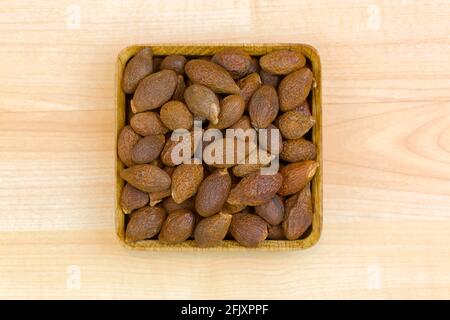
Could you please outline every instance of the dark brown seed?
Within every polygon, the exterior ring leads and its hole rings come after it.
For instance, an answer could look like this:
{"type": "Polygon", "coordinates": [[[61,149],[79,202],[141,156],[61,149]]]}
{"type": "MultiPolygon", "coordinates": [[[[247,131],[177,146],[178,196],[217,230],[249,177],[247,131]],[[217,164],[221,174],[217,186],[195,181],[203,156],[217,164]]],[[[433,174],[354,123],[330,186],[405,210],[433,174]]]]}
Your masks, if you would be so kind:
{"type": "Polygon", "coordinates": [[[256,149],[256,141],[252,140],[247,140],[239,139],[236,137],[226,137],[224,138],[219,138],[210,143],[204,148],[203,155],[203,161],[207,164],[214,167],[221,168],[229,168],[234,166],[244,161],[247,156],[256,149]]]}
{"type": "Polygon", "coordinates": [[[182,75],[184,74],[184,67],[187,60],[184,56],[180,55],[167,55],[162,61],[160,67],[161,70],[166,69],[175,71],[177,74],[182,75]]]}
{"type": "Polygon", "coordinates": [[[196,243],[201,247],[213,247],[219,245],[221,241],[225,238],[231,223],[232,216],[229,214],[219,213],[209,217],[202,219],[198,223],[195,229],[194,236],[196,243]]]}
{"type": "Polygon", "coordinates": [[[150,164],[140,164],[121,171],[120,176],[126,181],[132,185],[136,188],[142,191],[149,192],[163,191],[169,188],[171,184],[171,180],[169,175],[164,171],[158,167],[150,164]]]}
{"type": "Polygon", "coordinates": [[[219,101],[217,97],[213,91],[206,87],[198,84],[194,84],[185,89],[184,98],[189,109],[194,115],[198,117],[207,119],[213,124],[217,124],[220,111],[220,106],[219,101]]]}
{"type": "Polygon", "coordinates": [[[261,205],[273,198],[282,184],[282,177],[280,173],[272,174],[268,174],[264,175],[259,173],[255,173],[245,177],[232,189],[228,198],[227,202],[233,205],[241,204],[251,206],[261,205]]]}
{"type": "Polygon", "coordinates": [[[248,155],[245,160],[233,167],[232,171],[235,177],[243,177],[256,172],[259,172],[260,169],[269,165],[274,158],[274,156],[269,154],[266,150],[260,149],[256,149],[248,155]]]}
{"type": "Polygon", "coordinates": [[[246,75],[249,71],[252,65],[252,59],[250,55],[243,50],[238,48],[227,48],[218,52],[213,56],[211,61],[220,65],[229,72],[233,79],[238,79],[246,75]]]}
{"type": "Polygon", "coordinates": [[[174,166],[190,160],[194,154],[195,149],[194,132],[184,132],[186,133],[179,136],[174,136],[172,141],[172,136],[167,139],[164,147],[162,151],[160,156],[162,161],[164,165],[169,166],[174,166]]]}
{"type": "Polygon", "coordinates": [[[307,160],[302,162],[292,163],[284,167],[280,170],[283,180],[282,186],[278,189],[278,194],[284,196],[290,195],[298,192],[304,188],[313,178],[320,163],[311,160],[307,160]]]}
{"type": "Polygon", "coordinates": [[[176,88],[178,82],[176,73],[171,70],[164,70],[151,74],[140,81],[135,91],[131,105],[132,110],[136,113],[154,109],[161,107],[166,102],[170,100],[176,88]]]}
{"type": "Polygon", "coordinates": [[[280,111],[288,111],[292,110],[298,106],[305,101],[311,89],[312,84],[313,80],[313,75],[310,69],[306,68],[303,68],[299,70],[291,73],[283,78],[284,79],[280,82],[278,90],[280,102],[280,111]]]}
{"type": "Polygon", "coordinates": [[[195,200],[195,206],[197,213],[204,217],[207,217],[219,212],[222,208],[227,198],[230,191],[231,185],[231,179],[228,173],[227,169],[219,169],[204,179],[199,188],[195,200]]]}
{"type": "Polygon", "coordinates": [[[283,137],[287,139],[297,139],[301,138],[314,126],[315,122],[314,118],[307,116],[295,111],[290,111],[284,113],[278,117],[277,121],[278,127],[283,137]]]}
{"type": "Polygon", "coordinates": [[[178,75],[176,88],[172,97],[172,101],[173,100],[184,102],[184,93],[186,86],[184,79],[185,78],[181,75],[178,75]]]}
{"type": "Polygon", "coordinates": [[[209,88],[216,93],[239,94],[240,90],[228,72],[221,66],[215,63],[205,60],[195,59],[187,62],[185,66],[185,72],[189,78],[193,83],[203,85],[209,88]]]}
{"type": "Polygon", "coordinates": [[[298,112],[307,116],[311,116],[311,110],[309,104],[307,100],[306,100],[298,106],[292,110],[298,112]]]}
{"type": "Polygon", "coordinates": [[[181,209],[173,212],[169,214],[163,224],[158,238],[162,242],[170,244],[174,244],[182,242],[188,239],[192,234],[194,230],[195,224],[195,215],[191,212],[185,209],[181,209]]]}
{"type": "Polygon", "coordinates": [[[135,115],[131,118],[130,123],[131,126],[135,132],[143,136],[153,135],[166,134],[168,130],[161,121],[159,114],[155,112],[143,112],[135,115]]]}
{"type": "Polygon", "coordinates": [[[149,163],[158,158],[163,148],[165,143],[165,139],[164,135],[152,135],[150,136],[146,136],[139,140],[133,148],[132,159],[136,164],[140,164],[149,163]]]}
{"type": "Polygon", "coordinates": [[[130,184],[127,183],[122,190],[120,205],[124,213],[128,214],[134,210],[141,208],[148,204],[149,200],[149,195],[145,192],[139,190],[135,188],[130,184]]]}
{"type": "Polygon", "coordinates": [[[195,203],[193,198],[191,198],[179,204],[174,201],[172,197],[168,197],[163,200],[162,205],[168,214],[180,209],[185,209],[190,211],[194,211],[195,209],[195,203]]]}
{"type": "Polygon", "coordinates": [[[130,59],[125,68],[122,81],[122,88],[124,92],[130,94],[134,93],[140,81],[153,72],[153,65],[152,60],[153,54],[151,48],[142,48],[136,55],[130,59]]]}
{"type": "Polygon", "coordinates": [[[153,192],[149,193],[149,200],[150,198],[149,204],[150,206],[154,206],[162,201],[163,199],[171,196],[171,189],[166,189],[166,190],[155,192],[153,192]]]}
{"type": "Polygon", "coordinates": [[[282,224],[283,231],[285,236],[288,240],[295,240],[299,238],[308,228],[312,222],[313,214],[311,198],[311,193],[309,185],[303,189],[303,190],[287,199],[285,205],[285,218],[282,224]]]}
{"type": "Polygon", "coordinates": [[[163,222],[166,217],[166,213],[162,208],[158,207],[144,207],[132,213],[126,229],[126,241],[133,242],[151,238],[155,236],[160,232],[163,222]]]}
{"type": "Polygon", "coordinates": [[[218,118],[218,124],[211,124],[210,128],[224,129],[228,128],[237,122],[242,116],[245,108],[245,104],[244,100],[241,96],[237,95],[227,95],[220,103],[220,112],[218,118]]]}
{"type": "Polygon", "coordinates": [[[260,69],[259,61],[258,57],[252,57],[252,62],[250,68],[248,72],[249,74],[252,73],[259,73],[260,69]]]}
{"type": "Polygon", "coordinates": [[[273,226],[269,225],[268,229],[269,231],[267,239],[274,240],[284,240],[286,239],[282,226],[280,225],[273,226]]]}
{"type": "Polygon", "coordinates": [[[283,200],[280,196],[276,195],[266,203],[255,207],[255,213],[261,217],[267,222],[271,225],[276,225],[280,224],[283,220],[284,214],[284,207],[283,200]]]}
{"type": "Polygon", "coordinates": [[[240,120],[238,120],[235,124],[230,127],[230,129],[235,129],[233,130],[241,129],[245,131],[249,129],[253,129],[250,122],[250,118],[246,115],[243,115],[240,120]]]}
{"type": "Polygon", "coordinates": [[[244,99],[246,105],[249,103],[250,99],[256,91],[257,90],[262,86],[262,82],[260,77],[258,73],[252,73],[247,76],[243,78],[238,81],[238,85],[241,91],[241,95],[244,99]]]}
{"type": "Polygon", "coordinates": [[[225,203],[221,211],[221,212],[229,214],[234,214],[242,211],[247,207],[244,205],[232,205],[228,203],[225,203]]]}
{"type": "Polygon", "coordinates": [[[268,152],[273,155],[279,155],[283,148],[283,140],[278,128],[274,125],[272,124],[267,127],[267,131],[261,131],[258,136],[259,140],[260,147],[268,152]],[[272,143],[272,137],[275,139],[279,138],[278,139],[278,143],[276,145],[275,142],[276,140],[272,143]]]}
{"type": "Polygon", "coordinates": [[[271,86],[263,85],[254,93],[250,100],[249,105],[249,114],[253,127],[258,128],[266,128],[274,121],[277,116],[279,110],[279,106],[278,97],[276,90],[271,86]]]}
{"type": "Polygon", "coordinates": [[[175,168],[172,177],[172,197],[176,203],[181,203],[195,195],[203,179],[204,175],[204,170],[202,164],[181,164],[175,168]]]}
{"type": "Polygon", "coordinates": [[[314,160],[316,157],[316,148],[313,143],[302,138],[298,139],[288,140],[283,141],[283,148],[280,154],[280,158],[285,161],[291,163],[298,162],[306,160],[314,160]]]}
{"type": "Polygon", "coordinates": [[[141,137],[141,136],[136,133],[130,126],[125,126],[122,130],[118,138],[117,145],[118,143],[118,155],[120,159],[127,167],[131,167],[135,164],[132,158],[132,152],[134,147],[141,137]]]}
{"type": "Polygon", "coordinates": [[[260,58],[260,65],[263,70],[272,74],[279,75],[286,75],[305,66],[306,60],[304,56],[300,52],[288,50],[278,50],[269,53],[265,55],[260,58]]]}
{"type": "Polygon", "coordinates": [[[165,126],[171,130],[182,129],[190,130],[193,125],[193,116],[185,104],[179,101],[169,101],[163,105],[160,111],[160,116],[161,120],[165,126]]]}
{"type": "Polygon", "coordinates": [[[261,69],[259,73],[262,81],[263,85],[269,85],[274,87],[276,89],[280,81],[280,76],[274,75],[267,72],[262,69],[261,69]]]}
{"type": "Polygon", "coordinates": [[[247,213],[238,213],[233,215],[230,227],[230,232],[234,239],[240,244],[247,247],[256,247],[267,238],[268,234],[268,225],[263,219],[256,215],[247,213]]]}

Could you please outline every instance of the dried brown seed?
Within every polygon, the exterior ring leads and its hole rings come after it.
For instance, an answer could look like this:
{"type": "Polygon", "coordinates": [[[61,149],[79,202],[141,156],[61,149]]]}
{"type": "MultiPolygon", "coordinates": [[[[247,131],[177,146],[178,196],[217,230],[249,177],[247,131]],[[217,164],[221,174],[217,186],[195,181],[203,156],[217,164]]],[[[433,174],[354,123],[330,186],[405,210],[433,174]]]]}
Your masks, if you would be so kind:
{"type": "Polygon", "coordinates": [[[236,137],[228,137],[224,138],[220,138],[210,143],[204,148],[203,155],[203,161],[207,164],[214,167],[221,168],[229,168],[240,163],[252,152],[256,149],[256,141],[253,139],[247,140],[239,139],[236,137]]]}
{"type": "Polygon", "coordinates": [[[181,164],[176,167],[172,176],[172,197],[176,203],[181,203],[195,195],[204,177],[204,170],[202,164],[181,164]]]}
{"type": "Polygon", "coordinates": [[[272,199],[265,203],[261,205],[255,207],[255,213],[261,217],[267,222],[271,225],[276,225],[280,224],[283,220],[284,214],[284,207],[283,200],[279,195],[275,195],[272,199]]]}
{"type": "Polygon", "coordinates": [[[238,81],[238,85],[241,91],[241,95],[244,99],[246,105],[249,103],[250,99],[257,90],[262,86],[262,82],[260,77],[258,73],[252,73],[247,76],[243,78],[238,81]]]}
{"type": "Polygon", "coordinates": [[[273,226],[269,225],[268,229],[269,231],[267,239],[274,240],[284,240],[286,239],[282,226],[280,225],[273,226]]]}
{"type": "Polygon", "coordinates": [[[279,155],[283,148],[283,140],[278,128],[274,125],[272,124],[267,127],[267,131],[263,131],[259,132],[258,139],[259,137],[259,143],[260,147],[268,152],[273,155],[279,155]],[[278,142],[279,143],[275,144],[276,139],[272,143],[272,137],[275,139],[278,137],[278,142]]]}
{"type": "Polygon", "coordinates": [[[194,236],[196,243],[201,247],[211,247],[219,245],[221,241],[225,238],[231,223],[232,216],[229,214],[219,213],[212,216],[202,219],[198,223],[195,229],[194,236]]]}
{"type": "Polygon", "coordinates": [[[140,81],[153,72],[153,65],[152,61],[153,55],[151,48],[143,48],[133,57],[129,60],[125,68],[123,75],[122,84],[122,88],[125,93],[132,94],[136,89],[140,81]]]}
{"type": "Polygon", "coordinates": [[[198,84],[194,84],[185,89],[184,96],[187,105],[189,109],[194,115],[199,117],[208,119],[212,124],[217,124],[220,111],[220,106],[219,101],[217,97],[213,91],[206,87],[198,84]]]}
{"type": "Polygon", "coordinates": [[[233,215],[230,227],[230,232],[234,239],[240,244],[247,247],[256,247],[267,238],[268,234],[268,225],[263,219],[256,215],[247,213],[238,213],[233,215]]]}
{"type": "Polygon", "coordinates": [[[171,189],[167,189],[165,190],[156,192],[152,192],[148,194],[150,199],[149,204],[150,206],[154,206],[162,201],[163,199],[171,196],[171,189]]]}
{"type": "Polygon", "coordinates": [[[141,138],[136,144],[133,149],[132,159],[136,164],[140,164],[149,163],[158,158],[163,148],[165,143],[165,139],[164,135],[152,135],[141,138]]]}
{"type": "Polygon", "coordinates": [[[283,78],[284,79],[280,82],[278,90],[280,102],[280,111],[289,111],[295,108],[305,101],[311,89],[312,84],[313,80],[313,75],[310,69],[306,68],[303,68],[299,70],[291,73],[283,78]]]}
{"type": "Polygon", "coordinates": [[[240,120],[238,120],[235,124],[230,127],[230,129],[235,129],[233,130],[241,129],[245,131],[249,129],[253,129],[250,122],[250,118],[246,115],[243,115],[240,120]]]}
{"type": "Polygon", "coordinates": [[[162,205],[168,214],[180,209],[185,209],[193,212],[195,209],[195,205],[194,198],[190,198],[179,204],[174,201],[172,197],[168,197],[163,200],[162,205]]]}
{"type": "Polygon", "coordinates": [[[311,142],[302,138],[298,139],[288,140],[283,141],[283,148],[280,154],[280,158],[285,161],[292,163],[307,160],[314,160],[316,157],[316,149],[315,145],[311,142]]]}
{"type": "Polygon", "coordinates": [[[282,177],[280,173],[272,174],[268,174],[264,175],[259,173],[255,173],[245,177],[239,182],[237,186],[232,189],[228,198],[227,202],[234,205],[241,204],[252,206],[262,205],[272,199],[280,188],[282,184],[282,177]]]}
{"type": "Polygon", "coordinates": [[[252,65],[252,59],[250,55],[242,49],[236,48],[226,48],[216,53],[213,57],[211,61],[220,65],[229,72],[233,79],[238,79],[246,75],[249,71],[252,65]]]}
{"type": "Polygon", "coordinates": [[[184,93],[186,86],[184,79],[185,78],[181,75],[178,75],[177,81],[177,85],[175,90],[172,96],[172,100],[174,100],[184,102],[184,93]]]}
{"type": "Polygon", "coordinates": [[[160,115],[161,119],[165,126],[171,130],[182,129],[190,130],[193,126],[193,116],[185,104],[179,101],[169,101],[163,105],[160,111],[160,115]]]}
{"type": "Polygon", "coordinates": [[[160,65],[160,69],[163,70],[163,69],[172,70],[176,72],[176,73],[180,75],[184,74],[184,67],[187,60],[184,56],[180,55],[174,55],[169,55],[165,57],[162,61],[160,65]]]}
{"type": "Polygon", "coordinates": [[[211,124],[210,128],[224,129],[228,128],[237,122],[242,116],[244,112],[245,107],[245,103],[242,97],[238,95],[227,95],[220,103],[220,111],[217,124],[211,124]]]}
{"type": "Polygon", "coordinates": [[[141,191],[150,192],[162,191],[170,187],[171,182],[170,176],[164,171],[158,167],[153,165],[147,164],[141,164],[125,169],[120,172],[120,176],[126,181],[141,191]]]}
{"type": "Polygon", "coordinates": [[[148,204],[149,200],[149,196],[148,194],[133,187],[131,184],[127,183],[122,190],[120,205],[124,213],[127,214],[135,210],[143,207],[148,204]]]}
{"type": "Polygon", "coordinates": [[[283,181],[282,186],[278,189],[278,194],[284,196],[290,195],[298,192],[303,189],[314,176],[319,165],[319,163],[311,160],[307,160],[302,162],[292,163],[284,167],[280,171],[280,173],[283,177],[283,181]]]}
{"type": "Polygon", "coordinates": [[[252,73],[259,73],[260,70],[259,59],[258,57],[252,57],[252,62],[250,68],[248,72],[249,74],[252,73]]]}
{"type": "Polygon", "coordinates": [[[193,83],[203,85],[209,88],[216,93],[239,94],[240,90],[228,72],[221,66],[215,63],[208,61],[199,59],[195,59],[187,62],[185,66],[185,72],[189,78],[193,83]]]}
{"type": "Polygon", "coordinates": [[[289,139],[298,139],[302,137],[314,126],[315,122],[314,118],[307,116],[295,111],[284,112],[277,120],[277,123],[281,133],[284,138],[289,139]]]}
{"type": "Polygon", "coordinates": [[[158,108],[166,102],[170,100],[176,88],[178,80],[177,79],[177,74],[171,70],[163,70],[158,72],[151,74],[140,81],[135,91],[131,105],[133,112],[137,113],[158,108]]]}
{"type": "Polygon", "coordinates": [[[285,237],[289,240],[295,240],[299,238],[308,228],[311,225],[313,216],[311,197],[311,192],[308,184],[303,190],[287,199],[285,205],[285,218],[282,223],[282,227],[284,232],[285,237]]]}
{"type": "Polygon", "coordinates": [[[259,73],[262,81],[263,85],[269,85],[274,87],[276,89],[280,81],[280,76],[274,75],[265,71],[262,68],[259,73]]]}
{"type": "Polygon", "coordinates": [[[120,159],[127,167],[131,167],[135,164],[132,158],[132,151],[137,142],[140,140],[141,136],[136,133],[130,126],[125,126],[122,130],[118,138],[117,145],[118,143],[118,155],[120,159]]]}
{"type": "Polygon", "coordinates": [[[231,179],[228,173],[227,169],[219,169],[204,179],[199,188],[195,200],[195,206],[197,213],[204,217],[207,217],[219,212],[222,208],[227,198],[230,191],[231,185],[231,179]]]}
{"type": "Polygon", "coordinates": [[[185,209],[181,209],[170,213],[167,217],[162,226],[158,239],[162,242],[170,244],[174,244],[182,242],[188,239],[192,234],[194,230],[195,224],[195,215],[191,212],[185,209]]]}
{"type": "Polygon", "coordinates": [[[235,177],[243,177],[256,172],[262,168],[268,166],[274,158],[275,156],[268,154],[267,150],[261,149],[256,149],[250,153],[243,161],[232,168],[232,171],[235,177]]]}
{"type": "Polygon", "coordinates": [[[272,74],[279,75],[286,75],[305,66],[306,60],[304,56],[300,52],[288,50],[279,50],[268,53],[260,58],[260,65],[263,70],[272,74]]]}
{"type": "Polygon", "coordinates": [[[194,139],[194,131],[184,133],[179,136],[172,136],[168,138],[160,156],[163,163],[167,166],[173,166],[178,165],[191,159],[194,154],[196,146],[194,139]]]}
{"type": "Polygon", "coordinates": [[[223,207],[221,211],[221,212],[229,214],[234,214],[243,211],[246,207],[246,205],[242,205],[238,204],[239,205],[232,205],[226,202],[223,207]]]}
{"type": "Polygon", "coordinates": [[[125,237],[126,237],[126,241],[133,242],[151,238],[157,235],[161,229],[163,222],[166,217],[166,213],[162,208],[158,207],[145,207],[138,210],[131,214],[131,217],[127,225],[125,237]]]}
{"type": "Polygon", "coordinates": [[[158,113],[149,111],[150,112],[145,112],[139,113],[133,116],[130,121],[131,126],[135,132],[143,136],[163,134],[167,134],[168,130],[161,121],[160,117],[158,113]]]}
{"type": "Polygon", "coordinates": [[[279,106],[278,97],[276,90],[271,86],[263,85],[254,93],[250,100],[249,105],[249,114],[253,127],[258,128],[266,128],[274,121],[277,116],[279,110],[279,106]]]}
{"type": "Polygon", "coordinates": [[[311,110],[309,104],[307,100],[306,100],[298,106],[292,110],[298,112],[307,116],[311,116],[311,110]]]}

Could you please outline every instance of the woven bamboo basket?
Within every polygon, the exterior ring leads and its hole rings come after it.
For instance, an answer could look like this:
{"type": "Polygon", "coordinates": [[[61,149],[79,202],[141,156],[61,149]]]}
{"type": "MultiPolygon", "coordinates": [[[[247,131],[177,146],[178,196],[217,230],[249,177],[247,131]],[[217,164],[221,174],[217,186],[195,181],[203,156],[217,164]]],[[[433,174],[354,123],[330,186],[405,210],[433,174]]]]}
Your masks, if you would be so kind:
{"type": "Polygon", "coordinates": [[[143,45],[133,45],[125,48],[118,55],[116,67],[116,101],[115,168],[116,185],[115,192],[115,223],[117,235],[122,244],[129,248],[157,250],[177,250],[181,251],[190,250],[216,250],[220,251],[229,250],[260,250],[277,251],[303,249],[308,248],[316,244],[320,237],[322,229],[322,217],[323,213],[322,206],[322,119],[321,96],[321,67],[320,60],[317,50],[309,45],[301,44],[200,44],[193,45],[185,44],[172,45],[161,44],[147,44],[143,45]],[[179,54],[187,56],[209,56],[226,47],[237,47],[241,48],[253,56],[260,56],[274,50],[285,49],[300,51],[309,61],[315,80],[309,99],[310,104],[316,123],[312,130],[312,142],[317,146],[317,160],[320,165],[311,183],[312,198],[314,215],[312,225],[306,236],[294,241],[274,240],[266,240],[256,248],[247,248],[240,245],[235,240],[224,240],[220,246],[212,248],[199,248],[192,239],[179,244],[173,245],[164,244],[156,240],[147,240],[130,243],[125,241],[126,217],[120,206],[120,198],[124,182],[118,173],[125,167],[117,155],[117,142],[121,129],[125,126],[126,118],[126,97],[121,88],[122,76],[127,61],[137,53],[142,47],[151,47],[155,56],[163,56],[171,54],[179,54]]]}

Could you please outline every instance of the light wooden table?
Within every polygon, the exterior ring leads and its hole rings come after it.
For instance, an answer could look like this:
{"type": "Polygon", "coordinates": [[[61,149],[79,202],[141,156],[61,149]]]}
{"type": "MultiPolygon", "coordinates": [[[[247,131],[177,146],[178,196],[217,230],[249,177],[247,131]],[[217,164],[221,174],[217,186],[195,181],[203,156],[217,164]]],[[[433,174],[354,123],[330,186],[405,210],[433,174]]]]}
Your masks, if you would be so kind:
{"type": "Polygon", "coordinates": [[[0,224],[0,298],[427,298],[450,298],[450,44],[449,1],[441,1],[236,1],[8,1],[2,0],[0,14],[0,198],[2,209],[0,224]],[[324,113],[324,234],[318,245],[307,251],[280,253],[214,253],[134,252],[125,249],[115,240],[113,222],[113,191],[114,66],[116,55],[122,47],[136,42],[303,42],[317,46],[323,61],[324,113]]]}

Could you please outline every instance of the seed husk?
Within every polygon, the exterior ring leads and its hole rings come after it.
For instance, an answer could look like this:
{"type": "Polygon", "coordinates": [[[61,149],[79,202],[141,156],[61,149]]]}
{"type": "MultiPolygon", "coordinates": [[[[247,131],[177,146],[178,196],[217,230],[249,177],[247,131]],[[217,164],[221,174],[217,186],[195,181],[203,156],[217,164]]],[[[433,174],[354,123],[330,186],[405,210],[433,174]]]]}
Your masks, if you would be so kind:
{"type": "Polygon", "coordinates": [[[230,233],[237,242],[242,245],[248,247],[256,247],[267,238],[268,234],[268,224],[260,217],[256,215],[248,213],[238,213],[233,215],[230,227],[230,233]]]}
{"type": "Polygon", "coordinates": [[[166,217],[165,211],[160,207],[150,207],[146,206],[132,213],[129,221],[127,225],[125,237],[127,242],[133,242],[147,239],[151,238],[155,236],[160,232],[163,222],[166,217]]]}
{"type": "Polygon", "coordinates": [[[220,212],[212,216],[205,218],[201,219],[198,223],[195,229],[194,236],[196,242],[199,247],[213,247],[219,245],[222,240],[224,239],[227,234],[229,227],[231,223],[232,215],[223,213],[220,212]]]}
{"type": "Polygon", "coordinates": [[[180,209],[170,213],[167,217],[163,224],[160,232],[158,238],[161,242],[169,244],[175,244],[180,243],[188,239],[192,234],[194,230],[195,224],[195,215],[191,211],[184,209],[180,209]]]}
{"type": "Polygon", "coordinates": [[[136,55],[130,59],[125,68],[122,80],[122,88],[125,93],[130,94],[134,93],[140,81],[153,72],[153,62],[152,64],[153,53],[151,48],[142,48],[136,55]]]}

